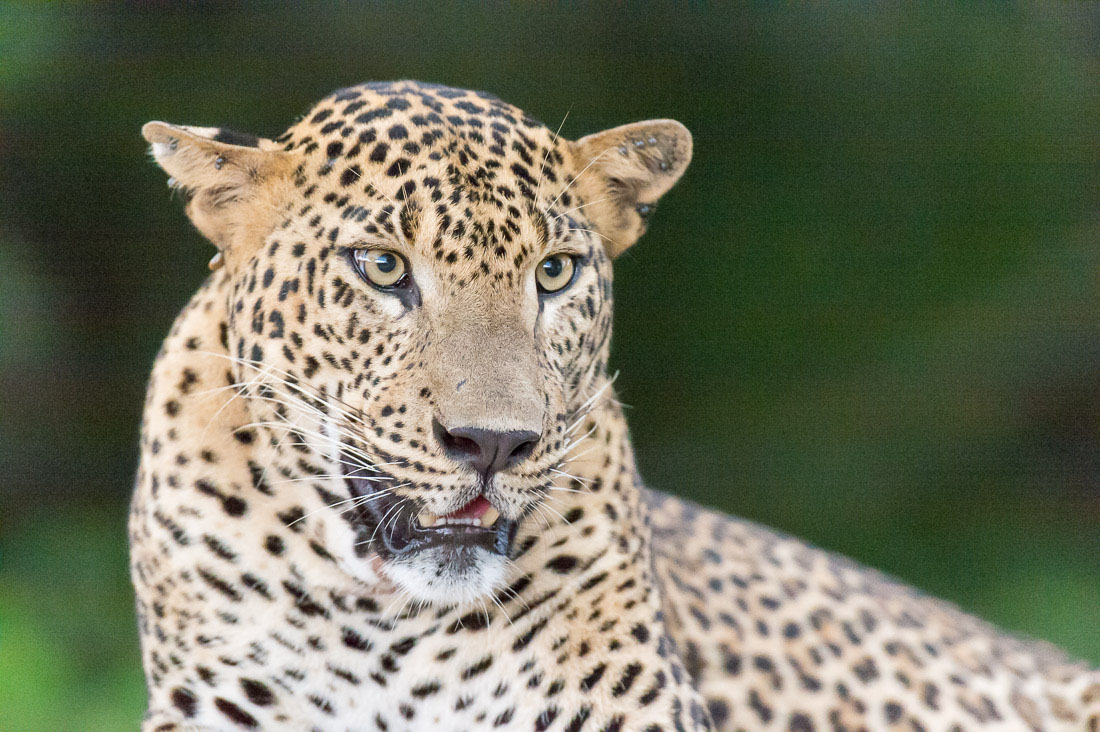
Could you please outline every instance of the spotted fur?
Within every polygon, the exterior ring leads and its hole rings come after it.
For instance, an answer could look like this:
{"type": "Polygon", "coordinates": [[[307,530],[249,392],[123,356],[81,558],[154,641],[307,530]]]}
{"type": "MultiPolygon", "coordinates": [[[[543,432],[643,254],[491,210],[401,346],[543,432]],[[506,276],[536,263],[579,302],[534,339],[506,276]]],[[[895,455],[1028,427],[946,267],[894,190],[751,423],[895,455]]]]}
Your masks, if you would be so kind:
{"type": "Polygon", "coordinates": [[[569,142],[516,108],[486,94],[412,82],[354,86],[327,97],[276,141],[223,130],[150,123],[143,131],[198,228],[218,247],[212,274],[178,318],[154,366],[145,409],[141,462],[130,523],[132,566],[150,704],[144,729],[436,729],[621,730],[1096,729],[1100,678],[1045,646],[1012,640],[949,606],[788,537],[645,490],[636,472],[628,432],[606,371],[611,323],[611,260],[641,236],[658,200],[681,176],[691,157],[691,135],[670,119],[636,123],[569,142]],[[415,530],[418,514],[449,515],[482,495],[501,515],[492,547],[404,551],[391,537],[415,530]],[[475,471],[445,443],[455,424],[500,434],[519,430],[536,435],[519,458],[492,472],[475,471]],[[408,262],[410,278],[399,290],[373,288],[355,267],[355,254],[369,248],[397,252],[408,262]],[[539,292],[534,270],[555,253],[576,261],[574,280],[559,293],[539,292]]]}

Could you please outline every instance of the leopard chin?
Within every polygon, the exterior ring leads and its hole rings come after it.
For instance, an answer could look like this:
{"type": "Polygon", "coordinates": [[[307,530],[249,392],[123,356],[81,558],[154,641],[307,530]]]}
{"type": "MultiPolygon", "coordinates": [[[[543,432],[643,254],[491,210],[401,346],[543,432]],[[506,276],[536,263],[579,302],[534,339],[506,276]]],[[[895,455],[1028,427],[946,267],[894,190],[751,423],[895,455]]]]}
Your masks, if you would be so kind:
{"type": "Polygon", "coordinates": [[[378,482],[358,478],[349,474],[346,483],[353,498],[362,502],[347,518],[355,526],[359,559],[368,558],[372,576],[384,580],[419,604],[447,606],[481,603],[503,587],[519,523],[502,515],[486,496],[480,493],[457,509],[443,515],[436,515],[425,509],[414,498],[398,496],[378,488],[378,482]]]}
{"type": "Polygon", "coordinates": [[[382,573],[402,591],[416,602],[433,606],[455,606],[488,604],[488,598],[505,587],[508,571],[509,561],[506,556],[477,546],[440,546],[430,547],[383,562],[382,573]]]}

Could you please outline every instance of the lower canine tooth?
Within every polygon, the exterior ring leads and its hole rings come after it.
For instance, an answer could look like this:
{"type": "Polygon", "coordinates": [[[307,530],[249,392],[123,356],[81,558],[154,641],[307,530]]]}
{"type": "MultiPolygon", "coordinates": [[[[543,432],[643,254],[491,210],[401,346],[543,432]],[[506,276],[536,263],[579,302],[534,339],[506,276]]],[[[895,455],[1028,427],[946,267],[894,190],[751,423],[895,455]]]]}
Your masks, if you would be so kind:
{"type": "Polygon", "coordinates": [[[494,507],[489,507],[479,520],[482,527],[491,527],[497,520],[500,514],[494,507]]]}
{"type": "Polygon", "coordinates": [[[427,511],[422,511],[418,516],[418,522],[423,527],[432,527],[439,521],[439,517],[427,511]]]}

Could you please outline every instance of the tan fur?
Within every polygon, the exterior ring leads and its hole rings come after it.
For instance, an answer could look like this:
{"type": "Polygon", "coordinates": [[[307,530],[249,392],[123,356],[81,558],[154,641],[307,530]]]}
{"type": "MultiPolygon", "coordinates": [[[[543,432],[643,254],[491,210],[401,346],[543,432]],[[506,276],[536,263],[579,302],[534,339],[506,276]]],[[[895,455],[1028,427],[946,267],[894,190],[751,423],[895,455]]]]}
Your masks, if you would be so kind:
{"type": "Polygon", "coordinates": [[[588,214],[605,237],[612,256],[617,256],[634,243],[644,233],[648,216],[638,216],[638,206],[656,207],[657,202],[680,178],[691,161],[693,146],[691,135],[683,125],[673,120],[652,120],[622,126],[584,137],[571,145],[575,169],[579,171],[576,184],[590,202],[588,214]]]}
{"type": "Polygon", "coordinates": [[[154,159],[171,177],[171,183],[188,197],[187,212],[197,229],[217,247],[223,258],[240,261],[261,244],[275,224],[280,206],[288,197],[292,188],[290,180],[298,161],[269,140],[261,140],[257,149],[212,140],[220,129],[175,125],[154,121],[143,125],[142,134],[151,145],[154,159]]]}

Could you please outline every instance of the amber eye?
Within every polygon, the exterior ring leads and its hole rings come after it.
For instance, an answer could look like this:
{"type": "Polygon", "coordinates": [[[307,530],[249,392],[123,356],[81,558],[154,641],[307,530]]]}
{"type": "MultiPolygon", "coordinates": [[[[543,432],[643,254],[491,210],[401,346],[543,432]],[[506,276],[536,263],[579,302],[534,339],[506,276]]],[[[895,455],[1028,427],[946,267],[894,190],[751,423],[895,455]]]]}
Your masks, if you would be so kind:
{"type": "Polygon", "coordinates": [[[380,288],[392,288],[398,286],[406,276],[408,268],[404,258],[400,255],[392,251],[380,249],[372,249],[356,251],[353,257],[355,265],[360,274],[372,284],[380,288]]]}
{"type": "Polygon", "coordinates": [[[562,290],[572,282],[576,266],[573,256],[565,254],[556,254],[548,257],[540,262],[536,271],[536,279],[539,290],[545,293],[552,293],[562,290]]]}

